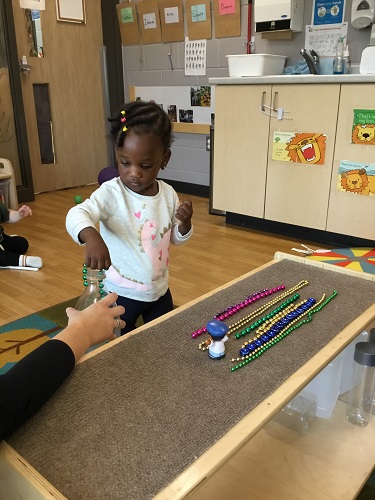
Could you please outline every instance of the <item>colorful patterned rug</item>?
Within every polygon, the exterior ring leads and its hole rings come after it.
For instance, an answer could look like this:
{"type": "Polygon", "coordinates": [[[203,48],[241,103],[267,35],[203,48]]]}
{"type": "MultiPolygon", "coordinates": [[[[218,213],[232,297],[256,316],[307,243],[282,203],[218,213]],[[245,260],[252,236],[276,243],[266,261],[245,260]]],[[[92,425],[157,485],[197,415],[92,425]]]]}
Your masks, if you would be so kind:
{"type": "Polygon", "coordinates": [[[8,370],[27,354],[49,339],[53,337],[67,325],[66,307],[74,306],[77,301],[78,297],[74,298],[20,319],[9,323],[0,327],[0,374],[4,374],[8,370]]]}
{"type": "Polygon", "coordinates": [[[349,248],[332,249],[330,252],[313,252],[315,253],[306,257],[308,259],[331,264],[356,271],[369,273],[371,274],[375,274],[375,248],[363,247],[355,247],[349,248]]]}

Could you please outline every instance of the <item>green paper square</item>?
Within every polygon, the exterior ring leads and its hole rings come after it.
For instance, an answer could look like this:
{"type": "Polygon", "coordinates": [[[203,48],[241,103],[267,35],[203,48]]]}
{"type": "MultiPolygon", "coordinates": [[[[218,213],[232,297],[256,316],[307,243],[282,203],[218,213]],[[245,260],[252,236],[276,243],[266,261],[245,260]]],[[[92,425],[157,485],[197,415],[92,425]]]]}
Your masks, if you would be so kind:
{"type": "Polygon", "coordinates": [[[195,5],[191,7],[191,12],[192,22],[199,22],[206,21],[206,8],[205,4],[198,4],[200,5],[195,5]]]}
{"type": "Polygon", "coordinates": [[[134,21],[133,15],[133,11],[131,7],[121,8],[121,13],[122,23],[133,23],[134,21]]]}

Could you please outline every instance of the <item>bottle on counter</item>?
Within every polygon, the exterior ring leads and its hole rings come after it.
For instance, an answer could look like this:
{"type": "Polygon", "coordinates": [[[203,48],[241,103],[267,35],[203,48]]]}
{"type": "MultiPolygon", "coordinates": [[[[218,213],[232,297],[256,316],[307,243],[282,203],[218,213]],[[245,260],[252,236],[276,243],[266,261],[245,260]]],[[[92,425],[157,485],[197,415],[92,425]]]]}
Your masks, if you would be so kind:
{"type": "MultiPolygon", "coordinates": [[[[110,294],[109,293],[103,281],[105,279],[106,275],[104,270],[93,270],[84,265],[83,270],[83,283],[85,288],[82,294],[79,298],[75,306],[75,309],[82,310],[86,308],[92,304],[97,302],[107,295],[110,294]]],[[[115,336],[117,337],[121,335],[121,329],[115,329],[114,332],[115,336]]],[[[116,302],[110,307],[113,307],[117,305],[116,302]]]]}
{"type": "Polygon", "coordinates": [[[343,74],[343,60],[344,46],[344,42],[342,37],[341,36],[338,40],[337,44],[336,53],[333,63],[333,74],[343,74]]]}
{"type": "Polygon", "coordinates": [[[347,417],[348,421],[355,425],[361,426],[365,426],[369,423],[372,413],[374,399],[375,383],[375,344],[371,342],[360,342],[356,344],[354,354],[354,363],[353,378],[350,391],[349,389],[347,408],[347,417]]]}
{"type": "Polygon", "coordinates": [[[343,73],[346,74],[350,74],[351,70],[351,62],[350,57],[348,44],[347,46],[346,44],[344,49],[343,56],[343,73]]]}

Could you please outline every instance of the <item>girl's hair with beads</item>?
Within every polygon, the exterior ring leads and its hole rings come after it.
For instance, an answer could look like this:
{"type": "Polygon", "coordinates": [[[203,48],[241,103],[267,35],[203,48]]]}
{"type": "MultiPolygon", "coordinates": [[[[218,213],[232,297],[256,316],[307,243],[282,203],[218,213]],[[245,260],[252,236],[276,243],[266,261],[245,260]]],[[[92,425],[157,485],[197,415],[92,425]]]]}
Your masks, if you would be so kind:
{"type": "Polygon", "coordinates": [[[129,131],[139,135],[149,134],[150,133],[158,137],[166,149],[170,148],[173,141],[171,121],[169,117],[159,105],[154,102],[133,101],[124,105],[115,117],[108,119],[112,123],[111,130],[111,134],[116,147],[121,148],[124,143],[126,135],[129,131]]]}

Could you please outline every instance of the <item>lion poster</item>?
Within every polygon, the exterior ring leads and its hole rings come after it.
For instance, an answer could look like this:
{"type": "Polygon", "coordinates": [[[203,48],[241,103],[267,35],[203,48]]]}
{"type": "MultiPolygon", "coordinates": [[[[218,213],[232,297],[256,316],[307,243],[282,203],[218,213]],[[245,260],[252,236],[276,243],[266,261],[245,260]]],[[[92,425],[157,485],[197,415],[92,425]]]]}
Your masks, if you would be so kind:
{"type": "Polygon", "coordinates": [[[354,109],[354,115],[352,131],[352,138],[351,142],[355,144],[370,145],[375,145],[375,110],[358,109],[354,109]]]}
{"type": "Polygon", "coordinates": [[[352,162],[344,160],[340,162],[337,181],[337,191],[348,192],[354,194],[368,196],[375,196],[375,163],[365,164],[364,163],[352,162]]]}
{"type": "Polygon", "coordinates": [[[326,135],[321,133],[307,133],[285,132],[274,132],[272,151],[272,159],[281,161],[285,161],[308,164],[324,164],[325,158],[326,135]]]}

